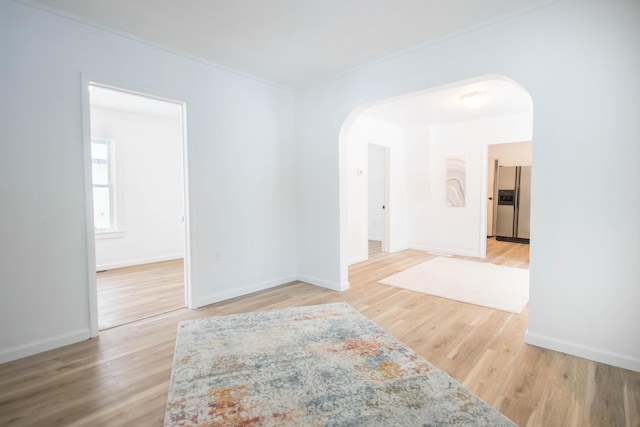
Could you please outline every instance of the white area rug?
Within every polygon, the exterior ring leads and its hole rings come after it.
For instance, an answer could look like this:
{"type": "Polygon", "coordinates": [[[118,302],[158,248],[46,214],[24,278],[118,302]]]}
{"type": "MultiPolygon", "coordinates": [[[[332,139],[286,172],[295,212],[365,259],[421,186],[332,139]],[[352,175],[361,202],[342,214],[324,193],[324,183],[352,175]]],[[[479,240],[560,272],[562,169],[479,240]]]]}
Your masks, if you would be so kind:
{"type": "Polygon", "coordinates": [[[501,266],[487,263],[468,261],[451,258],[438,257],[378,281],[380,283],[427,294],[519,314],[529,301],[529,270],[525,269],[501,266]]]}

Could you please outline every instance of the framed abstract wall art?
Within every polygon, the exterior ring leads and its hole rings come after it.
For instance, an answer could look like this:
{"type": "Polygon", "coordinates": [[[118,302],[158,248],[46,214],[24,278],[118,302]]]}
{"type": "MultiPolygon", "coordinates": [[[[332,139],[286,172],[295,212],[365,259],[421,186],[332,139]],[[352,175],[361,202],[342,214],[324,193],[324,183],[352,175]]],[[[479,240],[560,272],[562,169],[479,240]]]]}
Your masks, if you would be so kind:
{"type": "Polygon", "coordinates": [[[450,157],[446,159],[447,189],[447,206],[452,207],[465,207],[465,195],[466,187],[465,183],[466,173],[466,161],[462,158],[450,157]]]}

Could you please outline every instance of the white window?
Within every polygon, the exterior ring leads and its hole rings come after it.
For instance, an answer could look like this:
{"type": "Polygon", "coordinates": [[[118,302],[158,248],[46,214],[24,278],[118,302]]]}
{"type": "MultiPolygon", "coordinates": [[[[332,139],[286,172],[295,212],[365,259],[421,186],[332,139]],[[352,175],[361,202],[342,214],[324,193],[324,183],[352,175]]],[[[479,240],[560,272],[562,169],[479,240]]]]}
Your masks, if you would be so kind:
{"type": "Polygon", "coordinates": [[[94,226],[96,232],[104,232],[115,231],[117,227],[117,222],[115,204],[116,197],[114,161],[114,141],[102,139],[92,139],[91,148],[93,189],[93,198],[94,226]]]}

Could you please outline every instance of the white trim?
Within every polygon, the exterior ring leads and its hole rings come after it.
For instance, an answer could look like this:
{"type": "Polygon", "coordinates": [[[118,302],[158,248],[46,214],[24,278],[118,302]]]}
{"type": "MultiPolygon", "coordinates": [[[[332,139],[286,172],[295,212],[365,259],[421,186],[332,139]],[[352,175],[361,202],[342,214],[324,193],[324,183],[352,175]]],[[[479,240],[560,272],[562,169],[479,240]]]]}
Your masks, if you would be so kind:
{"type": "Polygon", "coordinates": [[[346,291],[350,286],[349,282],[344,282],[340,283],[330,282],[324,280],[309,276],[303,275],[298,275],[296,280],[309,284],[321,287],[340,292],[346,291]]]}
{"type": "Polygon", "coordinates": [[[93,189],[91,171],[91,133],[89,84],[121,92],[128,93],[181,106],[183,166],[183,181],[184,185],[183,196],[184,220],[184,283],[185,303],[189,309],[198,308],[194,286],[191,282],[191,251],[189,198],[187,122],[186,102],[164,96],[153,89],[136,87],[129,84],[82,72],[81,77],[82,107],[82,115],[85,163],[85,177],[87,237],[87,257],[88,273],[87,284],[89,288],[89,316],[91,337],[99,336],[96,266],[95,243],[95,233],[93,221],[93,203],[92,199],[93,189]]]}
{"type": "Polygon", "coordinates": [[[349,260],[348,264],[350,265],[369,260],[368,256],[360,256],[362,257],[357,257],[350,260],[349,260]]]}
{"type": "Polygon", "coordinates": [[[198,309],[197,298],[197,294],[195,286],[192,282],[191,247],[190,215],[189,178],[189,169],[187,127],[187,106],[186,102],[181,102],[181,111],[183,162],[183,202],[184,214],[183,218],[184,226],[184,281],[185,285],[184,289],[185,305],[190,309],[198,309]]]}
{"type": "Polygon", "coordinates": [[[382,241],[382,237],[380,236],[370,236],[369,235],[368,240],[373,241],[383,242],[382,241]]]}
{"type": "Polygon", "coordinates": [[[230,290],[215,293],[204,297],[197,301],[198,307],[201,307],[234,298],[247,295],[256,292],[268,289],[293,282],[298,281],[340,292],[347,290],[350,286],[348,282],[340,284],[330,282],[304,275],[292,275],[280,278],[240,287],[230,290]]]}
{"type": "Polygon", "coordinates": [[[82,124],[84,155],[85,183],[85,210],[86,228],[87,276],[90,337],[96,337],[99,335],[97,286],[97,279],[95,271],[96,262],[95,243],[95,232],[93,212],[93,188],[91,146],[90,101],[89,90],[90,80],[88,74],[82,73],[81,78],[82,124]]]}
{"type": "Polygon", "coordinates": [[[156,257],[152,257],[134,260],[122,262],[106,264],[96,265],[96,271],[99,271],[140,265],[173,260],[181,259],[185,258],[183,254],[174,254],[170,255],[156,257]]]}
{"type": "Polygon", "coordinates": [[[19,359],[61,347],[89,339],[91,337],[91,333],[90,329],[84,329],[64,334],[12,348],[0,352],[0,364],[13,361],[19,359]]]}
{"type": "MultiPolygon", "coordinates": [[[[107,159],[108,181],[107,185],[93,183],[93,190],[95,191],[96,187],[101,188],[107,188],[109,191],[109,228],[102,228],[96,231],[96,233],[106,233],[120,230],[120,213],[121,201],[122,197],[118,193],[122,193],[117,187],[119,183],[117,178],[116,165],[119,163],[116,159],[116,141],[112,138],[107,138],[91,137],[91,145],[98,144],[105,145],[107,150],[107,159]]],[[[92,170],[94,166],[93,163],[93,146],[92,149],[92,170]]],[[[95,217],[94,224],[95,226],[95,217]]]]}
{"type": "Polygon", "coordinates": [[[458,250],[454,250],[446,248],[442,248],[429,246],[415,245],[409,244],[408,248],[410,249],[419,250],[432,253],[439,253],[445,256],[449,255],[453,255],[473,257],[479,258],[481,257],[479,252],[467,251],[458,250]]]}
{"type": "Polygon", "coordinates": [[[199,307],[200,307],[216,303],[222,301],[246,295],[296,281],[297,279],[295,275],[291,275],[280,278],[262,282],[244,286],[216,293],[203,297],[197,302],[199,307]]]}
{"type": "Polygon", "coordinates": [[[540,335],[527,331],[525,335],[525,343],[536,346],[583,358],[634,371],[640,372],[640,359],[631,357],[601,349],[584,346],[580,344],[548,337],[540,335]]]}

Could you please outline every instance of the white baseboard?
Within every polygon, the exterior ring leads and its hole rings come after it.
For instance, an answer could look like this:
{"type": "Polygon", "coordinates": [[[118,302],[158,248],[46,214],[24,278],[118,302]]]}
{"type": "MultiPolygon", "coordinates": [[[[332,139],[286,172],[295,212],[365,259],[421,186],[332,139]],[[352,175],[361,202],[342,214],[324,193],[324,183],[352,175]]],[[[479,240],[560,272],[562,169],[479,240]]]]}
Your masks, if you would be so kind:
{"type": "Polygon", "coordinates": [[[586,346],[579,344],[540,335],[527,331],[525,337],[525,343],[536,346],[583,358],[634,371],[640,372],[640,359],[635,358],[624,355],[586,346]]]}
{"type": "Polygon", "coordinates": [[[436,253],[436,254],[440,253],[444,255],[455,255],[473,257],[480,258],[480,253],[471,251],[454,250],[447,248],[442,248],[429,246],[417,245],[409,244],[409,249],[421,250],[422,251],[436,253]]]}
{"type": "Polygon", "coordinates": [[[50,350],[82,341],[86,340],[90,338],[90,330],[89,328],[63,334],[47,339],[0,351],[0,364],[12,361],[50,350]]]}
{"type": "Polygon", "coordinates": [[[368,259],[368,254],[367,256],[359,257],[352,259],[347,262],[347,265],[350,265],[365,261],[369,260],[368,259]]]}
{"type": "Polygon", "coordinates": [[[340,292],[347,290],[350,286],[348,282],[340,284],[326,281],[308,276],[302,275],[294,275],[250,285],[234,289],[215,293],[198,299],[197,307],[201,307],[222,301],[250,294],[256,292],[285,284],[296,281],[299,281],[340,292]]]}
{"type": "Polygon", "coordinates": [[[159,262],[174,260],[184,258],[184,254],[174,254],[165,256],[144,258],[135,260],[106,264],[96,265],[96,271],[100,271],[112,269],[121,268],[152,263],[159,262]]]}
{"type": "Polygon", "coordinates": [[[244,286],[237,288],[215,293],[198,299],[197,307],[201,307],[233,298],[250,294],[256,292],[296,281],[297,277],[294,275],[280,278],[244,286]]]}
{"type": "Polygon", "coordinates": [[[321,287],[340,292],[342,292],[349,289],[350,285],[348,282],[344,283],[340,283],[330,282],[320,279],[309,276],[303,275],[298,275],[297,280],[313,285],[321,287]]]}

